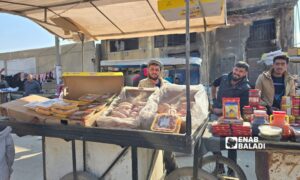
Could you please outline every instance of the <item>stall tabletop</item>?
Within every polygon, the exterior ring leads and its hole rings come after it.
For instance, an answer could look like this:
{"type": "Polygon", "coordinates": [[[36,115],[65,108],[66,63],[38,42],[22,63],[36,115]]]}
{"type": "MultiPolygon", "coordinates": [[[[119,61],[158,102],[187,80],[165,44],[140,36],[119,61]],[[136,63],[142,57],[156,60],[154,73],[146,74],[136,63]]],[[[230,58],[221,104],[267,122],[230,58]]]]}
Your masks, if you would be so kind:
{"type": "Polygon", "coordinates": [[[170,151],[186,153],[192,153],[193,148],[194,144],[200,136],[200,131],[204,124],[200,125],[198,129],[194,131],[192,135],[188,136],[184,134],[175,134],[159,133],[150,131],[142,130],[109,129],[106,129],[94,127],[72,126],[68,125],[50,124],[38,124],[15,121],[5,117],[1,117],[0,120],[0,127],[11,126],[13,130],[13,132],[19,136],[30,135],[37,136],[41,136],[61,138],[67,140],[82,140],[94,142],[99,142],[103,143],[114,144],[122,146],[128,146],[141,147],[145,148],[166,150],[170,151]]]}

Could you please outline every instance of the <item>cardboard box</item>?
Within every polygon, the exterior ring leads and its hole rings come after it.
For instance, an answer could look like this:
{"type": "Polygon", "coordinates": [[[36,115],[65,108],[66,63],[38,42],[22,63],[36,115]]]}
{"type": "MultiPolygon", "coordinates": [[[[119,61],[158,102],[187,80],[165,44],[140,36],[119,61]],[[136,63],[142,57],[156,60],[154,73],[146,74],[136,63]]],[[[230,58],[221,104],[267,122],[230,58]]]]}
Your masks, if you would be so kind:
{"type": "Polygon", "coordinates": [[[124,85],[124,80],[123,73],[121,72],[101,72],[99,73],[81,72],[76,73],[68,72],[63,74],[64,85],[65,91],[64,98],[72,100],[76,100],[80,97],[86,94],[101,94],[99,95],[106,93],[115,93],[119,94],[121,90],[124,85]]]}
{"type": "MultiPolygon", "coordinates": [[[[91,72],[67,72],[63,74],[64,86],[64,99],[76,101],[82,96],[88,94],[97,94],[102,95],[106,93],[112,93],[118,95],[122,89],[124,85],[124,78],[122,72],[97,72],[99,73],[91,72]]],[[[95,122],[95,118],[93,118],[96,114],[101,113],[105,110],[105,108],[98,112],[94,112],[86,118],[82,120],[71,120],[67,118],[62,118],[57,120],[49,119],[44,122],[48,123],[55,123],[67,125],[93,126],[95,122]]]]}
{"type": "Polygon", "coordinates": [[[300,54],[300,48],[294,47],[293,48],[289,48],[288,51],[288,55],[291,56],[299,56],[300,54]]]}
{"type": "Polygon", "coordinates": [[[10,119],[15,120],[21,122],[40,123],[45,123],[46,120],[51,121],[55,121],[55,117],[49,116],[41,115],[30,109],[24,106],[24,105],[29,103],[32,102],[41,102],[49,99],[47,98],[36,95],[32,95],[23,98],[8,102],[0,105],[0,112],[2,116],[6,116],[12,118],[10,119]]]}
{"type": "MultiPolygon", "coordinates": [[[[66,90],[65,98],[71,100],[76,100],[83,95],[88,94],[99,94],[112,93],[119,94],[124,84],[124,80],[123,73],[119,72],[115,73],[108,72],[98,73],[78,72],[80,73],[64,73],[63,75],[64,83],[66,90]]],[[[58,118],[53,116],[49,116],[41,115],[23,105],[33,102],[39,102],[44,101],[49,99],[47,98],[36,95],[32,95],[6,103],[0,105],[0,112],[2,116],[7,116],[14,120],[22,122],[38,123],[57,124],[73,125],[88,126],[92,126],[95,122],[93,116],[97,113],[102,113],[100,112],[94,112],[82,121],[78,121],[70,120],[66,118],[58,118]]]]}

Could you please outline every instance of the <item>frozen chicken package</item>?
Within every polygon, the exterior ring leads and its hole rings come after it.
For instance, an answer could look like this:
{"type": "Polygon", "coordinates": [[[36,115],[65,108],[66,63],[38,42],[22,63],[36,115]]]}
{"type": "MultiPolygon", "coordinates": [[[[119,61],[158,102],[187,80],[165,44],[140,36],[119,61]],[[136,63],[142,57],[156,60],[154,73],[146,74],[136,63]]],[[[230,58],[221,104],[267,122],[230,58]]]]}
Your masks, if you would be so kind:
{"type": "MultiPolygon", "coordinates": [[[[141,110],[139,118],[140,118],[142,129],[150,129],[150,127],[157,114],[161,114],[173,112],[175,111],[177,115],[181,117],[182,121],[182,127],[184,130],[186,119],[186,85],[166,84],[160,90],[155,92],[150,96],[146,106],[141,110]]],[[[191,111],[192,123],[192,129],[195,129],[201,125],[208,116],[208,98],[205,89],[203,85],[191,85],[190,88],[191,111]]]]}
{"type": "Polygon", "coordinates": [[[107,128],[136,129],[140,128],[140,123],[139,116],[140,112],[145,106],[149,98],[154,91],[158,90],[158,88],[148,88],[128,87],[124,87],[121,92],[119,96],[111,103],[108,109],[96,118],[96,122],[98,127],[103,128],[101,127],[107,128]]]}

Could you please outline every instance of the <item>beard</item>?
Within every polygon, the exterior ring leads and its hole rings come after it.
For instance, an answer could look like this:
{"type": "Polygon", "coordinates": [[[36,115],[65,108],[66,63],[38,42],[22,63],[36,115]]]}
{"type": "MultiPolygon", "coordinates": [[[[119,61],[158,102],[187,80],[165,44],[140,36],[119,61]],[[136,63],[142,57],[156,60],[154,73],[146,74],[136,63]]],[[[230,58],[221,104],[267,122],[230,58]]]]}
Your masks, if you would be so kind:
{"type": "Polygon", "coordinates": [[[246,77],[244,76],[242,77],[234,75],[232,77],[233,82],[234,81],[239,81],[243,79],[244,78],[246,77]]]}
{"type": "Polygon", "coordinates": [[[158,75],[157,77],[153,77],[150,75],[149,74],[149,79],[157,81],[156,80],[158,79],[158,75]]]}

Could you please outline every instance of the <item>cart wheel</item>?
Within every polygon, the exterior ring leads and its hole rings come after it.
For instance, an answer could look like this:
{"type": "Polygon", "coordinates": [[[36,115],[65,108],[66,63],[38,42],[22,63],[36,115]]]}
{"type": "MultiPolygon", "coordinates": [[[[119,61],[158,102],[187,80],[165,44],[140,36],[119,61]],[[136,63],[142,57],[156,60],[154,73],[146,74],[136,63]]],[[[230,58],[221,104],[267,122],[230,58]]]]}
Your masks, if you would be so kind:
{"type": "MultiPolygon", "coordinates": [[[[166,180],[192,180],[193,174],[193,167],[181,167],[183,168],[179,168],[170,173],[165,179],[166,180]]],[[[198,180],[217,180],[217,177],[216,177],[201,169],[198,169],[198,180]]]]}
{"type": "Polygon", "coordinates": [[[218,155],[213,155],[205,157],[204,157],[202,161],[202,169],[216,176],[220,179],[226,179],[226,177],[234,177],[240,180],[247,180],[246,176],[241,168],[232,160],[228,158],[218,155]],[[219,163],[218,164],[218,165],[215,164],[219,163]]]}

